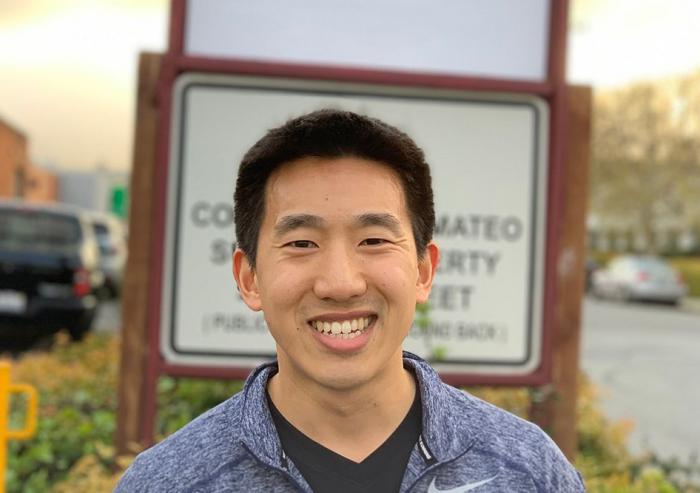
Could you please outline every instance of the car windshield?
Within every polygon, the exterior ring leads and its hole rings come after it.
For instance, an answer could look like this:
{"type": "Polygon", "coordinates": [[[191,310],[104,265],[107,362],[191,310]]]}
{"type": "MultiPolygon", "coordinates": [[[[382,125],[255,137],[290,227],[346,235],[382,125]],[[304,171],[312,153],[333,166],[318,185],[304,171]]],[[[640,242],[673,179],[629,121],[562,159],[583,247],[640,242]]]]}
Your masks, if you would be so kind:
{"type": "Polygon", "coordinates": [[[95,234],[97,240],[100,245],[103,246],[109,245],[110,236],[108,227],[104,224],[95,222],[93,225],[93,230],[95,234]]]}
{"type": "Polygon", "coordinates": [[[638,269],[645,272],[651,276],[656,277],[671,277],[675,275],[672,268],[662,260],[655,258],[641,258],[636,260],[635,264],[638,269]]]}
{"type": "Polygon", "coordinates": [[[5,249],[14,250],[62,250],[77,246],[81,239],[81,234],[79,222],[75,217],[43,211],[12,209],[0,209],[0,246],[5,249]]]}

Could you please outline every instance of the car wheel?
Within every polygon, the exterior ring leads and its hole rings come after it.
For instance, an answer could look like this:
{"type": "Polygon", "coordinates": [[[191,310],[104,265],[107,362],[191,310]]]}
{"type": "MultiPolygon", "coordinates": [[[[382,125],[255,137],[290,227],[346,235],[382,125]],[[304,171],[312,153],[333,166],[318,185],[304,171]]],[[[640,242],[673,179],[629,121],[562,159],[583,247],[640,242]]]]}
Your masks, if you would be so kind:
{"type": "Polygon", "coordinates": [[[603,294],[601,289],[595,285],[593,285],[591,289],[590,294],[593,298],[599,300],[603,300],[604,298],[603,294]]]}
{"type": "Polygon", "coordinates": [[[624,303],[630,303],[632,300],[632,296],[630,291],[629,288],[625,287],[620,287],[618,293],[618,300],[624,303]]]}
{"type": "Polygon", "coordinates": [[[120,286],[119,285],[115,283],[111,283],[109,287],[110,295],[110,299],[116,299],[120,298],[121,294],[120,286]]]}
{"type": "Polygon", "coordinates": [[[103,284],[103,285],[96,289],[95,292],[95,296],[96,294],[98,300],[101,301],[105,301],[109,300],[113,297],[111,288],[107,284],[103,284]]]}
{"type": "Polygon", "coordinates": [[[68,332],[70,336],[72,341],[81,341],[90,330],[91,329],[95,314],[93,310],[89,312],[87,312],[78,318],[72,325],[68,327],[68,332]]]}

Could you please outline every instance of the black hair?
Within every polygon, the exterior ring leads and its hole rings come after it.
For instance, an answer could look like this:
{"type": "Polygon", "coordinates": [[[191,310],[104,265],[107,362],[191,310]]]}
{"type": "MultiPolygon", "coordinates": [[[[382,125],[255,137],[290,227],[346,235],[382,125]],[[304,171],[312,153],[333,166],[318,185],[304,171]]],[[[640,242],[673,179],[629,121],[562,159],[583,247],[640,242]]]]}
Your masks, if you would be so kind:
{"type": "Polygon", "coordinates": [[[255,266],[258,239],[265,212],[265,191],[267,182],[271,174],[282,165],[306,157],[334,158],[347,157],[356,157],[381,163],[394,170],[401,181],[419,257],[424,255],[428,242],[432,239],[435,222],[434,205],[430,171],[423,152],[407,134],[380,120],[351,112],[332,109],[322,109],[290,120],[282,126],[270,130],[248,150],[240,163],[234,196],[234,206],[237,246],[245,253],[253,267],[255,266]]]}

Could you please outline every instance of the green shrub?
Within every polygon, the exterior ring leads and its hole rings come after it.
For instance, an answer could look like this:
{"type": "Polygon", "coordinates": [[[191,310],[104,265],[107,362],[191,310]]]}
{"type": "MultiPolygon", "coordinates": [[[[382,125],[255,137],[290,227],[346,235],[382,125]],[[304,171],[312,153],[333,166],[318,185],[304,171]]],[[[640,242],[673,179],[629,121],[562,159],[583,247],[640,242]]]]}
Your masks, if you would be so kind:
{"type": "Polygon", "coordinates": [[[620,254],[619,252],[605,251],[592,251],[594,252],[589,252],[589,256],[601,267],[605,267],[612,259],[620,254]]]}
{"type": "Polygon", "coordinates": [[[156,427],[157,438],[161,439],[177,430],[199,415],[223,401],[237,392],[242,388],[242,382],[233,380],[228,381],[196,379],[192,378],[183,378],[161,377],[158,383],[158,413],[156,427]]]}
{"type": "Polygon", "coordinates": [[[689,296],[700,297],[700,257],[681,257],[668,260],[681,274],[688,287],[689,292],[689,296]]]}
{"type": "MultiPolygon", "coordinates": [[[[91,335],[81,344],[71,344],[66,337],[59,335],[52,353],[31,354],[12,364],[12,381],[30,384],[37,388],[39,395],[38,427],[34,438],[24,441],[10,441],[8,447],[7,492],[42,493],[49,491],[51,486],[68,475],[68,471],[83,457],[93,457],[109,466],[113,463],[113,457],[104,457],[100,452],[111,445],[115,429],[116,387],[119,347],[115,337],[91,335]]],[[[18,415],[21,410],[13,407],[14,413],[11,417],[13,424],[22,420],[18,415]]]]}

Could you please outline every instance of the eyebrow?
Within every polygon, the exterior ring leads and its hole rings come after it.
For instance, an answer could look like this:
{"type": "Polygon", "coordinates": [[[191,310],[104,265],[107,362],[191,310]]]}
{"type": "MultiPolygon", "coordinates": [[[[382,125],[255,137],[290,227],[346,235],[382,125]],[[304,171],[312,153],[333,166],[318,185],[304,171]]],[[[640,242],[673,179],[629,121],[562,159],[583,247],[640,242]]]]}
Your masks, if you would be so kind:
{"type": "MultiPolygon", "coordinates": [[[[310,214],[292,214],[281,217],[274,226],[274,236],[282,236],[292,231],[302,228],[322,229],[326,224],[326,220],[319,216],[310,214]]],[[[387,229],[397,236],[401,236],[403,232],[400,221],[394,215],[387,213],[365,213],[355,217],[356,223],[361,227],[377,226],[387,229]]]]}
{"type": "Polygon", "coordinates": [[[325,220],[319,216],[308,214],[294,214],[290,215],[284,216],[278,220],[274,227],[274,232],[275,236],[282,236],[297,229],[306,227],[316,229],[321,229],[325,224],[325,220]]]}
{"type": "Polygon", "coordinates": [[[394,234],[398,236],[401,236],[403,232],[400,221],[394,215],[387,213],[367,213],[357,216],[357,221],[362,227],[373,226],[383,227],[389,230],[394,234]]]}

